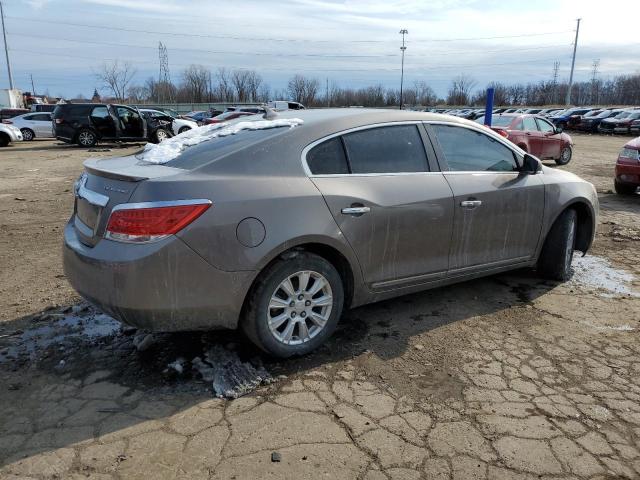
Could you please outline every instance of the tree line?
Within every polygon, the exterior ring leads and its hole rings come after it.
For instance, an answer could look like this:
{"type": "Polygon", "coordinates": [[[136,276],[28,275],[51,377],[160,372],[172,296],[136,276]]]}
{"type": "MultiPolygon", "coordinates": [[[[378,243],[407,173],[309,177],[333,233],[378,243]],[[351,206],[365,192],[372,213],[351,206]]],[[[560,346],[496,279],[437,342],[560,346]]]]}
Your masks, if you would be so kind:
{"type": "MultiPolygon", "coordinates": [[[[201,65],[191,65],[182,71],[178,82],[158,80],[150,76],[142,85],[133,82],[136,72],[130,63],[115,62],[103,65],[95,75],[102,87],[115,101],[130,103],[210,103],[225,102],[256,103],[285,99],[299,102],[308,107],[333,106],[394,107],[400,104],[400,89],[387,88],[380,84],[359,88],[345,88],[333,83],[329,85],[316,78],[298,74],[292,75],[284,89],[271,89],[259,73],[253,70],[230,70],[223,67],[213,71],[201,65]]],[[[446,96],[442,98],[424,81],[407,82],[402,91],[402,103],[407,106],[442,106],[485,105],[486,87],[493,87],[495,92],[494,105],[546,105],[563,104],[569,86],[567,82],[542,81],[507,85],[500,82],[493,82],[484,87],[479,87],[478,83],[471,75],[461,74],[452,79],[446,96]]],[[[605,80],[598,79],[573,83],[571,101],[574,105],[640,105],[640,74],[616,76],[605,80]]]]}

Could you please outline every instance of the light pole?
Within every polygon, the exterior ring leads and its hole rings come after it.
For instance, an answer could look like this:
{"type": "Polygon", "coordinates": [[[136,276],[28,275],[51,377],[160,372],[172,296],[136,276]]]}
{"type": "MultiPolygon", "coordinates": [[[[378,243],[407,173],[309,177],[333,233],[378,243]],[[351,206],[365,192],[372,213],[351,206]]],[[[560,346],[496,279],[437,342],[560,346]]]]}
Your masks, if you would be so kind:
{"type": "Polygon", "coordinates": [[[4,43],[5,53],[7,65],[9,83],[10,89],[14,88],[12,75],[9,57],[6,35],[4,19],[4,14],[2,2],[0,2],[0,17],[2,26],[2,30],[4,43]]]}
{"type": "Polygon", "coordinates": [[[571,92],[573,84],[573,80],[575,63],[576,54],[578,39],[580,24],[581,20],[579,17],[577,20],[577,25],[574,44],[571,68],[568,89],[566,95],[565,104],[569,107],[571,100],[571,92]]]}
{"type": "Polygon", "coordinates": [[[402,34],[402,46],[400,47],[401,51],[402,60],[401,61],[401,73],[400,96],[400,110],[403,106],[403,85],[404,63],[404,59],[406,47],[405,44],[405,35],[408,34],[408,30],[404,29],[401,29],[400,34],[402,34]]]}

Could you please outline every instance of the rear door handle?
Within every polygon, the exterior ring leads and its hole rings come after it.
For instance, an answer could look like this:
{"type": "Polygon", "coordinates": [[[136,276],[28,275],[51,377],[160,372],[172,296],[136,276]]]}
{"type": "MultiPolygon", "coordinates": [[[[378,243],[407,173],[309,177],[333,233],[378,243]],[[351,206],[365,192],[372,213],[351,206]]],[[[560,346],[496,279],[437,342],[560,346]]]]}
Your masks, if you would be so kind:
{"type": "Polygon", "coordinates": [[[370,212],[370,207],[363,206],[361,207],[351,207],[343,208],[341,211],[342,214],[349,215],[361,215],[370,212]]]}
{"type": "Polygon", "coordinates": [[[477,200],[468,200],[466,201],[461,201],[460,204],[461,207],[471,209],[475,208],[481,205],[483,201],[477,200]]]}

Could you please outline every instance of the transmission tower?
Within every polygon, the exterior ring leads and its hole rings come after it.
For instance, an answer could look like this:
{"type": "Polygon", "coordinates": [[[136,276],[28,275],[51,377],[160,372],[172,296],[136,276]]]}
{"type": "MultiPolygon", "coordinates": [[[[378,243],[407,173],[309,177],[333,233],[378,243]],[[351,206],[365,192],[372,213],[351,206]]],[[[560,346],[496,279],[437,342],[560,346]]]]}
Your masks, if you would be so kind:
{"type": "Polygon", "coordinates": [[[560,64],[557,60],[556,62],[555,60],[553,69],[552,90],[552,94],[551,103],[556,103],[557,97],[556,92],[557,88],[558,74],[560,64]]]}
{"type": "Polygon", "coordinates": [[[161,42],[159,42],[159,70],[158,93],[158,101],[160,104],[173,101],[171,98],[170,77],[168,59],[168,54],[166,46],[161,42]]]}
{"type": "Polygon", "coordinates": [[[600,63],[600,59],[596,59],[593,61],[592,68],[591,91],[591,104],[599,104],[599,93],[598,82],[597,77],[600,63]]]}

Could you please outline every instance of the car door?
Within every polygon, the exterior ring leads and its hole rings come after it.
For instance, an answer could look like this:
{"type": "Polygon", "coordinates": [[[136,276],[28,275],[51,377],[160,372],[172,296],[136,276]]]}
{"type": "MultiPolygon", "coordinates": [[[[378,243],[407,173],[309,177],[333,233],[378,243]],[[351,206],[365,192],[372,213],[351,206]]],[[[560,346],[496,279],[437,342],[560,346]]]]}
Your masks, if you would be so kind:
{"type": "Polygon", "coordinates": [[[543,155],[539,158],[559,158],[562,147],[562,141],[561,134],[557,133],[555,127],[549,122],[542,118],[536,117],[536,121],[541,134],[543,138],[543,155]]]}
{"type": "Polygon", "coordinates": [[[36,136],[41,138],[44,137],[51,137],[52,133],[51,128],[51,114],[45,113],[39,113],[32,116],[32,120],[34,124],[34,128],[36,133],[36,136]]]}
{"type": "Polygon", "coordinates": [[[100,138],[107,139],[116,138],[116,124],[107,106],[101,105],[93,108],[90,113],[90,121],[100,138]]]}
{"type": "Polygon", "coordinates": [[[430,145],[423,145],[423,126],[413,123],[371,126],[347,132],[315,143],[305,149],[308,172],[311,179],[322,194],[337,224],[358,258],[366,283],[373,289],[388,289],[444,277],[448,268],[448,255],[452,226],[453,208],[452,193],[441,172],[433,171],[435,157],[430,145]]]}
{"type": "Polygon", "coordinates": [[[522,118],[523,126],[523,130],[529,147],[528,152],[537,157],[544,158],[544,135],[539,130],[534,117],[529,116],[525,116],[522,118]]]}
{"type": "Polygon", "coordinates": [[[128,107],[118,106],[114,108],[119,121],[120,131],[120,138],[127,139],[142,139],[146,137],[146,123],[138,111],[128,107]]]}
{"type": "Polygon", "coordinates": [[[539,175],[521,174],[518,170],[522,160],[506,142],[477,128],[434,123],[427,126],[445,176],[453,192],[455,209],[449,263],[450,275],[511,265],[530,260],[535,254],[539,239],[544,211],[544,185],[539,175]]]}

